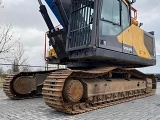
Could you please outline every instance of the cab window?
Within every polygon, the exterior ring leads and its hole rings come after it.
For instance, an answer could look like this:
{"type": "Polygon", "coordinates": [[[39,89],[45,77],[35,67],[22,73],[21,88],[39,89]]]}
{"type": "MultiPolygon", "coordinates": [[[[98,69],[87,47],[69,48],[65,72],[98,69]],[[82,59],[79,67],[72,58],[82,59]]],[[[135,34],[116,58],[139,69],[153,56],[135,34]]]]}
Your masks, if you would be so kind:
{"type": "Polygon", "coordinates": [[[130,23],[130,18],[128,6],[124,3],[122,1],[122,14],[121,12],[122,16],[122,25],[123,29],[127,29],[125,28],[129,27],[130,23]]]}
{"type": "Polygon", "coordinates": [[[101,34],[104,35],[118,35],[121,31],[120,13],[120,1],[118,0],[102,0],[101,19],[101,23],[100,23],[102,28],[101,29],[101,34]]]}

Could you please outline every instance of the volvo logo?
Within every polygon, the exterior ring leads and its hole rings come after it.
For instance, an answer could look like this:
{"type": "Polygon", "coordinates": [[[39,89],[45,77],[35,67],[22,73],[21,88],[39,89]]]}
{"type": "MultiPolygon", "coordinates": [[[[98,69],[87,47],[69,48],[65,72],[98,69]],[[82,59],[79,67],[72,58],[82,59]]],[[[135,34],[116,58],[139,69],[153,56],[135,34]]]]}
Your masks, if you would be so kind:
{"type": "Polygon", "coordinates": [[[132,48],[124,46],[123,47],[124,50],[132,52],[132,48]]]}

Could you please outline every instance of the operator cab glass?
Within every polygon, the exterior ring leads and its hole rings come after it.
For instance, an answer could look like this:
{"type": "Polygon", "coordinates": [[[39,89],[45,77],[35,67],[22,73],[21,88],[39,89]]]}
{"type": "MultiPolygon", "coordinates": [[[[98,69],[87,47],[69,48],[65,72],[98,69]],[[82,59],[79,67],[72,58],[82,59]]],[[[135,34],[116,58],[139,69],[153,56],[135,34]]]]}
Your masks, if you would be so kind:
{"type": "Polygon", "coordinates": [[[100,24],[101,29],[100,27],[100,35],[104,36],[107,35],[117,35],[119,34],[126,28],[130,25],[130,18],[128,6],[123,2],[119,0],[103,0],[101,1],[102,3],[100,24]]]}
{"type": "Polygon", "coordinates": [[[101,19],[102,28],[101,35],[116,35],[120,33],[121,32],[120,21],[120,2],[116,0],[103,0],[102,3],[101,19]]]}
{"type": "Polygon", "coordinates": [[[122,19],[121,17],[122,22],[122,26],[123,30],[130,26],[130,20],[131,22],[130,13],[128,7],[123,1],[122,3],[122,9],[121,13],[122,19]]]}
{"type": "MultiPolygon", "coordinates": [[[[116,36],[120,34],[125,29],[130,25],[130,14],[128,5],[126,5],[123,1],[119,0],[73,0],[72,3],[71,18],[68,39],[67,51],[71,51],[89,47],[89,46],[93,46],[93,45],[98,43],[98,41],[97,37],[103,37],[103,39],[111,39],[107,36],[116,36]]],[[[100,45],[96,45],[105,48],[107,47],[102,44],[100,45]]],[[[103,43],[103,41],[99,40],[100,41],[99,43],[103,43]]],[[[110,42],[109,40],[108,45],[111,46],[109,42],[110,42]]],[[[119,49],[123,49],[121,48],[119,47],[119,49]]],[[[108,48],[111,49],[113,48],[108,48]]]]}

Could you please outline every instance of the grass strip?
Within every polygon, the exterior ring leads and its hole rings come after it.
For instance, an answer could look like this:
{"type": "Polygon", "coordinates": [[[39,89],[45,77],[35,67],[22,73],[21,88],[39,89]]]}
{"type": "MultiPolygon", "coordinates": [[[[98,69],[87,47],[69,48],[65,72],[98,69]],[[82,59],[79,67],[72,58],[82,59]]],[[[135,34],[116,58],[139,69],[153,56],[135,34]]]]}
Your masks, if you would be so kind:
{"type": "Polygon", "coordinates": [[[4,87],[3,86],[3,83],[1,81],[0,83],[0,88],[4,87]]]}

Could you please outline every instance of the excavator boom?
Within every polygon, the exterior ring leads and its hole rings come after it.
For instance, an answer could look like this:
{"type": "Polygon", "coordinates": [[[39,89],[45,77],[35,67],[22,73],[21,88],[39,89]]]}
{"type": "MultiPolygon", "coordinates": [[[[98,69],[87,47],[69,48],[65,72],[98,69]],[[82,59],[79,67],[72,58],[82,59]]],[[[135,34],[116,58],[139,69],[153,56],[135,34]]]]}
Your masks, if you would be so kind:
{"type": "Polygon", "coordinates": [[[68,28],[69,17],[70,15],[69,16],[70,12],[70,8],[71,0],[53,0],[55,1],[51,0],[45,0],[45,1],[53,13],[56,17],[60,24],[66,29],[68,28]]]}

